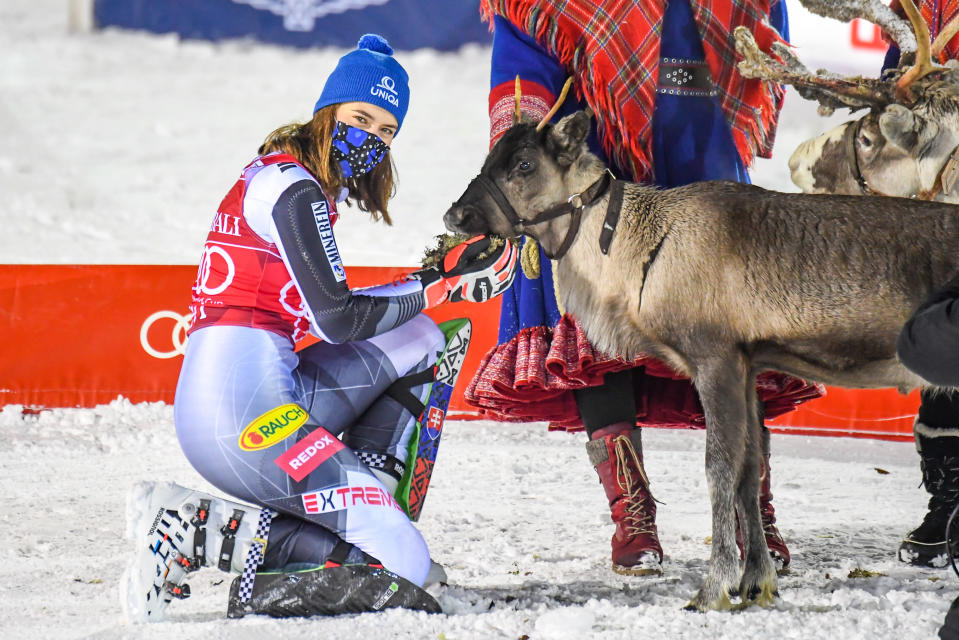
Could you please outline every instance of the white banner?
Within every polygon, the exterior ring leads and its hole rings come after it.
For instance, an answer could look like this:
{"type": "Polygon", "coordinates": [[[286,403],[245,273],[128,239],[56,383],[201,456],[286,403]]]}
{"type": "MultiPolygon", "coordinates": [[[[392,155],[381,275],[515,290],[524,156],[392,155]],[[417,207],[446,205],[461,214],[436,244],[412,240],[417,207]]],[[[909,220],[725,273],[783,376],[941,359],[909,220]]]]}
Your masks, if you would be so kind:
{"type": "Polygon", "coordinates": [[[888,45],[881,37],[879,27],[862,20],[845,23],[814,14],[805,9],[798,0],[786,0],[789,19],[790,40],[796,55],[812,72],[822,68],[845,75],[860,75],[876,77],[880,71],[888,45]]]}

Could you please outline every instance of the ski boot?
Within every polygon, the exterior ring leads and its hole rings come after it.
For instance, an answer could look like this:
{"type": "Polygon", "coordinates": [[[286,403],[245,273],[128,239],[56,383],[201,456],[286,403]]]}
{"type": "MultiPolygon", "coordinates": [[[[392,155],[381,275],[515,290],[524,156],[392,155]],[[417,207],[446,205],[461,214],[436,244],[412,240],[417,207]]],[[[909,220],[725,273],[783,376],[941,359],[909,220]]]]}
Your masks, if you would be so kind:
{"type": "Polygon", "coordinates": [[[204,566],[213,566],[225,571],[243,572],[251,545],[256,544],[261,554],[266,544],[262,521],[266,519],[266,532],[273,512],[231,501],[182,487],[170,482],[154,483],[146,482],[138,485],[129,493],[127,505],[127,537],[135,542],[135,554],[123,577],[121,584],[121,605],[130,623],[162,620],[167,605],[174,599],[183,599],[190,595],[189,585],[185,584],[186,575],[204,566]]]}
{"type": "Polygon", "coordinates": [[[921,524],[906,535],[898,550],[899,561],[915,565],[942,568],[948,566],[950,549],[953,557],[959,557],[959,517],[951,524],[949,545],[946,540],[946,527],[950,516],[959,501],[959,436],[951,435],[935,436],[936,431],[916,422],[916,445],[921,457],[922,482],[930,495],[927,512],[921,524]]]}
{"type": "Polygon", "coordinates": [[[641,430],[624,421],[593,432],[591,440],[586,444],[588,454],[604,488],[616,528],[611,541],[612,551],[612,568],[614,572],[626,575],[662,575],[662,553],[655,521],[656,507],[643,466],[641,442],[641,430]]]}

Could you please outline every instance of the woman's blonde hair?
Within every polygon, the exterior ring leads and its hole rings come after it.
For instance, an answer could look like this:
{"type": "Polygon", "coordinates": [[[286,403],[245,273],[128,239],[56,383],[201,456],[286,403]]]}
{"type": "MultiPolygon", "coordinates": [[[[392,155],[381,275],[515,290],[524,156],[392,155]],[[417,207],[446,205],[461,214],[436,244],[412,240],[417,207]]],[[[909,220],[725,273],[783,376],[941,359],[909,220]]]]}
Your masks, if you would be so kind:
{"type": "Polygon", "coordinates": [[[394,168],[391,155],[388,150],[383,161],[371,171],[359,177],[344,178],[338,166],[332,163],[330,154],[333,134],[336,126],[335,112],[339,105],[330,105],[319,109],[307,123],[294,123],[283,126],[270,133],[258,150],[260,155],[279,151],[291,155],[315,177],[327,195],[335,197],[343,187],[349,188],[349,199],[355,199],[359,209],[370,213],[374,220],[382,219],[387,225],[393,225],[387,209],[387,202],[395,193],[394,168]]]}

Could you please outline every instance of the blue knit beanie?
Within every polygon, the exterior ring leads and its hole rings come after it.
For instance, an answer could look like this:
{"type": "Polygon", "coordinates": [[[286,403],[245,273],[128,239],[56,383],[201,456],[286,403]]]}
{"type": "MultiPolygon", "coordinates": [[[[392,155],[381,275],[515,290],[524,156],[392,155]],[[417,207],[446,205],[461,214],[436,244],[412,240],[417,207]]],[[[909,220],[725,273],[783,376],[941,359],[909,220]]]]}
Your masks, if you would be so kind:
{"type": "Polygon", "coordinates": [[[329,76],[314,109],[314,113],[325,106],[347,102],[358,101],[367,102],[383,108],[395,116],[400,127],[407,111],[409,99],[408,74],[392,56],[393,50],[384,38],[375,34],[366,34],[360,38],[357,49],[342,56],[333,72],[329,76]]]}

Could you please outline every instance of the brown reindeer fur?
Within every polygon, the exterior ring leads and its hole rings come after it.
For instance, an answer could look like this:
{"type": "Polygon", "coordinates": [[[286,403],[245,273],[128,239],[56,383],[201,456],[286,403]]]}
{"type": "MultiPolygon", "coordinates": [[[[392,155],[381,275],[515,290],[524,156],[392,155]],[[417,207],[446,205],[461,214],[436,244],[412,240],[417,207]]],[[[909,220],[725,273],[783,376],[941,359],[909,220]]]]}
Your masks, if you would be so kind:
{"type": "MultiPolygon", "coordinates": [[[[947,204],[877,197],[787,194],[733,182],[705,182],[667,190],[633,184],[626,185],[621,217],[608,255],[602,255],[598,242],[609,195],[584,209],[581,226],[569,252],[554,265],[559,292],[567,311],[578,318],[591,342],[600,349],[629,358],[641,353],[655,355],[692,379],[699,393],[707,421],[706,463],[713,514],[713,543],[709,574],[690,606],[700,610],[730,607],[728,591],[738,591],[745,602],[770,603],[776,592],[776,575],[765,547],[758,507],[760,428],[754,378],[768,369],[842,387],[896,387],[903,391],[929,384],[900,365],[894,347],[901,327],[924,298],[959,270],[959,208],[947,204]],[[742,574],[735,542],[735,511],[742,517],[746,559],[742,574]]],[[[492,149],[481,172],[493,180],[523,221],[585,189],[601,176],[606,167],[586,149],[584,139],[589,117],[578,112],[537,134],[530,125],[518,124],[492,149]]],[[[556,251],[569,225],[568,216],[522,229],[510,223],[488,192],[473,183],[443,218],[451,232],[517,235],[521,231],[536,237],[547,251],[556,251]]]]}
{"type": "MultiPolygon", "coordinates": [[[[896,364],[895,339],[908,316],[937,285],[945,283],[959,266],[959,211],[954,206],[875,198],[783,194],[733,182],[705,182],[668,190],[628,185],[622,217],[608,257],[601,256],[597,242],[605,202],[585,214],[579,240],[556,268],[566,309],[577,315],[596,347],[629,357],[641,352],[658,354],[663,345],[678,355],[700,343],[717,341],[738,345],[749,354],[755,370],[773,369],[844,387],[895,386],[907,391],[922,382],[896,364]],[[644,280],[642,275],[651,251],[665,233],[665,239],[644,280]],[[875,368],[888,364],[890,372],[877,382],[875,368]]],[[[665,358],[687,376],[694,371],[684,359],[665,358]]]]}

